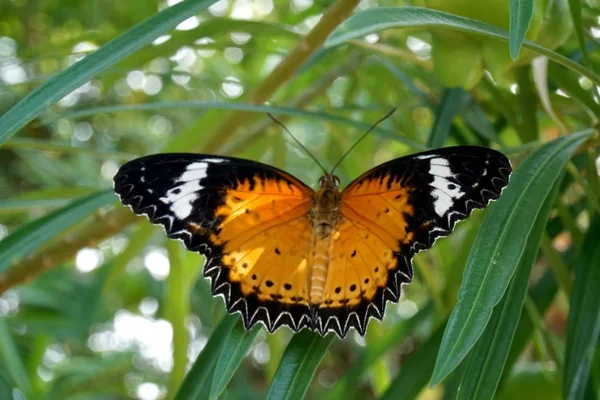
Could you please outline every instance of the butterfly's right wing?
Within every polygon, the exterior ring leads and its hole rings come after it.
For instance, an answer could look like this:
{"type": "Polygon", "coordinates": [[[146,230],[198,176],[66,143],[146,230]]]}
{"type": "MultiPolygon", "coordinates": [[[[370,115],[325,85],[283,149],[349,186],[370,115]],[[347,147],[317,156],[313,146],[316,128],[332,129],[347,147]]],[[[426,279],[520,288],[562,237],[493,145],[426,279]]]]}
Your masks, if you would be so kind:
{"type": "Polygon", "coordinates": [[[382,318],[387,300],[398,301],[402,284],[410,282],[413,275],[411,259],[415,253],[431,247],[437,238],[448,235],[458,221],[465,219],[475,208],[484,208],[492,200],[497,199],[508,182],[512,170],[508,159],[502,153],[482,147],[459,146],[439,149],[396,159],[374,168],[355,180],[342,192],[341,213],[331,251],[330,269],[325,286],[323,300],[316,313],[315,328],[323,334],[331,330],[343,337],[352,326],[363,335],[370,317],[382,318]]]}
{"type": "Polygon", "coordinates": [[[308,216],[314,191],[284,171],[256,162],[235,158],[196,154],[158,154],[133,160],[120,168],[114,179],[114,188],[124,204],[130,206],[136,214],[145,215],[154,223],[163,225],[169,237],[182,240],[188,249],[207,256],[204,275],[212,279],[212,293],[223,295],[229,312],[240,311],[247,329],[261,321],[271,332],[284,324],[296,331],[310,325],[310,312],[308,304],[308,269],[306,265],[311,243],[311,232],[308,216]]]}

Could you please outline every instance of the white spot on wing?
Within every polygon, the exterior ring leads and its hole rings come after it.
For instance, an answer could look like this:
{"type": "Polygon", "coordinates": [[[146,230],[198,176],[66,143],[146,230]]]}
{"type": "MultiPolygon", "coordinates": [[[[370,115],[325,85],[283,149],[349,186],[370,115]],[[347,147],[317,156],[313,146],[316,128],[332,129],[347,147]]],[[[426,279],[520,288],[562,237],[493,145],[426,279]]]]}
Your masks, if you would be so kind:
{"type": "Polygon", "coordinates": [[[452,177],[453,175],[449,167],[435,164],[432,163],[430,167],[430,171],[429,172],[433,175],[440,177],[446,178],[448,177],[452,177]]]}
{"type": "Polygon", "coordinates": [[[193,209],[192,203],[197,199],[198,195],[195,193],[191,193],[179,199],[172,204],[170,208],[177,218],[184,219],[188,217],[191,213],[193,209]]]}
{"type": "Polygon", "coordinates": [[[192,213],[193,207],[193,203],[199,196],[198,192],[204,188],[199,181],[207,176],[207,169],[210,162],[217,163],[225,160],[217,158],[209,158],[202,162],[197,162],[189,164],[186,169],[179,178],[175,181],[176,186],[168,190],[164,196],[159,199],[164,203],[170,205],[170,211],[179,219],[185,219],[192,213]]]}
{"type": "Polygon", "coordinates": [[[445,215],[452,207],[455,200],[461,198],[464,194],[459,185],[452,182],[448,179],[454,177],[454,175],[449,167],[449,163],[448,160],[441,158],[432,158],[430,162],[430,168],[429,173],[434,176],[433,182],[428,184],[434,188],[431,193],[434,200],[434,208],[436,213],[441,217],[445,215]]]}

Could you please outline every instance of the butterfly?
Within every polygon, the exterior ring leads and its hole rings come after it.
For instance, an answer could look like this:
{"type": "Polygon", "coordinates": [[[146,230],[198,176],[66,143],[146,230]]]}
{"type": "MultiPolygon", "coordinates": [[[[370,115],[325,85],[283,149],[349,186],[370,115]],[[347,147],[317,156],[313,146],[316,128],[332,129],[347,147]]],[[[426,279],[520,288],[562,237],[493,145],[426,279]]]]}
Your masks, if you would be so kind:
{"type": "Polygon", "coordinates": [[[240,313],[246,330],[261,322],[270,333],[284,325],[296,332],[306,327],[323,335],[332,331],[343,339],[352,327],[363,336],[370,318],[383,319],[387,301],[398,302],[403,285],[413,279],[411,259],[417,252],[430,248],[437,238],[449,235],[457,222],[468,217],[474,209],[486,207],[490,201],[497,199],[508,183],[512,169],[509,160],[501,153],[487,148],[471,146],[458,146],[438,149],[395,159],[369,170],[341,190],[339,178],[329,173],[321,177],[317,192],[283,170],[257,162],[239,158],[199,154],[173,153],[152,155],[136,159],[122,166],[114,177],[114,189],[123,203],[139,215],[146,215],[152,223],[163,225],[169,238],[180,239],[188,249],[205,255],[204,276],[210,278],[212,294],[223,296],[228,313],[240,313]]]}

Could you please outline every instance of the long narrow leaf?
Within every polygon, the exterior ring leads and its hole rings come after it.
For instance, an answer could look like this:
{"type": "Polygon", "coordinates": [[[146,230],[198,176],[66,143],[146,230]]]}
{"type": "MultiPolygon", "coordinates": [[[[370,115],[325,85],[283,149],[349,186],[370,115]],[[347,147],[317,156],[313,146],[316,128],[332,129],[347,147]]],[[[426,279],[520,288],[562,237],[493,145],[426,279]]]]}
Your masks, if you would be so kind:
{"type": "Polygon", "coordinates": [[[286,348],[270,386],[267,394],[266,399],[271,400],[279,399],[284,400],[302,399],[305,395],[316,371],[322,359],[334,336],[330,335],[324,338],[313,332],[307,331],[302,331],[294,336],[286,348]]]}
{"type": "Polygon", "coordinates": [[[490,209],[476,239],[468,259],[457,303],[451,315],[442,343],[432,379],[432,384],[438,383],[454,370],[481,336],[491,316],[492,310],[500,301],[520,260],[535,220],[547,195],[560,175],[567,162],[579,145],[593,134],[589,129],[553,141],[539,148],[526,159],[516,172],[501,198],[490,209]]]}
{"type": "Polygon", "coordinates": [[[510,54],[512,59],[517,59],[530,24],[533,12],[533,0],[510,0],[510,17],[509,38],[510,54]]]}
{"type": "MultiPolygon", "coordinates": [[[[475,20],[435,10],[418,7],[380,7],[365,10],[357,13],[344,22],[333,32],[325,43],[326,48],[339,45],[349,40],[361,38],[369,34],[378,32],[387,29],[417,27],[443,27],[459,31],[481,35],[505,41],[510,39],[507,31],[498,27],[475,20]]],[[[600,77],[592,71],[566,57],[528,40],[524,40],[523,47],[533,50],[540,54],[545,55],[554,61],[588,78],[597,84],[600,84],[600,77]]]]}
{"type": "Polygon", "coordinates": [[[32,390],[32,384],[27,369],[25,368],[25,364],[9,330],[5,320],[0,319],[0,359],[3,361],[0,364],[4,364],[7,369],[6,373],[12,378],[14,384],[24,392],[30,394],[32,390]]]}
{"type": "Polygon", "coordinates": [[[567,342],[563,391],[565,399],[574,400],[583,399],[597,342],[600,334],[600,273],[600,247],[597,242],[600,235],[600,217],[597,216],[592,222],[584,243],[583,250],[575,271],[575,280],[570,305],[567,334],[567,342]]]}
{"type": "Polygon", "coordinates": [[[5,273],[12,265],[38,249],[62,232],[88,216],[99,208],[115,201],[115,195],[111,190],[96,193],[82,198],[41,218],[35,220],[22,226],[16,231],[0,242],[0,274],[5,273]]]}
{"type": "Polygon", "coordinates": [[[556,199],[558,186],[555,184],[555,190],[546,199],[527,241],[527,246],[518,267],[502,300],[494,310],[491,319],[481,337],[469,355],[467,365],[464,371],[457,399],[489,399],[493,397],[497,388],[520,317],[527,291],[530,273],[537,256],[550,212],[556,199]]]}
{"type": "Polygon", "coordinates": [[[250,331],[246,331],[243,326],[241,319],[238,318],[238,322],[229,333],[223,344],[220,355],[215,367],[209,399],[214,400],[218,399],[225,390],[228,384],[237,370],[243,359],[247,354],[260,330],[260,325],[256,326],[250,331]]]}
{"type": "Polygon", "coordinates": [[[439,148],[443,146],[448,136],[454,119],[464,103],[469,97],[468,93],[461,88],[445,88],[442,94],[441,101],[436,111],[436,118],[429,139],[429,147],[434,148],[439,148]]]}
{"type": "Polygon", "coordinates": [[[181,22],[212,5],[217,0],[186,0],[168,8],[137,25],[100,48],[94,53],[59,73],[31,92],[0,118],[0,143],[5,141],[51,105],[101,72],[106,70],[118,62],[177,26],[181,22]]]}
{"type": "Polygon", "coordinates": [[[212,333],[210,337],[202,351],[187,374],[178,391],[173,400],[192,400],[205,398],[210,388],[210,383],[213,376],[214,367],[221,354],[223,344],[239,318],[236,316],[226,316],[212,333]]]}

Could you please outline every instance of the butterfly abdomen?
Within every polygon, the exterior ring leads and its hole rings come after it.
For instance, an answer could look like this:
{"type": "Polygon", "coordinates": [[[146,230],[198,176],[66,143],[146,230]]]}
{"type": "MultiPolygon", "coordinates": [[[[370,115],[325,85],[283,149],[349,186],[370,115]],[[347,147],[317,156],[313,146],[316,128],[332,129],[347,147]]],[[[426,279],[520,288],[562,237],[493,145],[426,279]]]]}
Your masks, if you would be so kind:
{"type": "Polygon", "coordinates": [[[339,190],[334,186],[326,183],[317,194],[312,213],[313,239],[313,250],[311,256],[312,266],[310,278],[310,302],[313,304],[318,304],[322,302],[323,295],[329,269],[331,248],[334,232],[339,216],[340,194],[339,190]]]}

